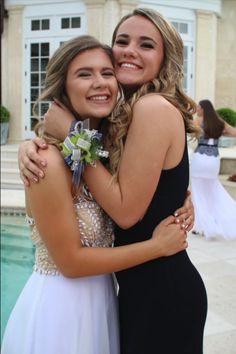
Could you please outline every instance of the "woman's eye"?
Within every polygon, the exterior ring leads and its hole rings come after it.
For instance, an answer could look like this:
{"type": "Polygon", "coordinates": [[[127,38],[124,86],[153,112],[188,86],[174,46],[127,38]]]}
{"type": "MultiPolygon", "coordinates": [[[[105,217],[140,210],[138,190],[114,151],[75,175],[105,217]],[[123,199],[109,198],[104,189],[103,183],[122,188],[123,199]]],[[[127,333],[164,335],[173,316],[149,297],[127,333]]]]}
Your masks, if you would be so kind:
{"type": "Polygon", "coordinates": [[[107,72],[103,72],[103,76],[114,76],[115,75],[113,71],[105,71],[107,72]]]}
{"type": "Polygon", "coordinates": [[[117,39],[115,42],[115,44],[120,45],[127,45],[128,44],[127,40],[123,39],[117,39]]]}
{"type": "Polygon", "coordinates": [[[142,42],[141,47],[148,48],[149,48],[153,49],[154,47],[155,46],[151,43],[143,43],[142,42]]]}
{"type": "Polygon", "coordinates": [[[78,77],[87,77],[91,75],[91,73],[89,72],[79,72],[78,75],[78,77]]]}

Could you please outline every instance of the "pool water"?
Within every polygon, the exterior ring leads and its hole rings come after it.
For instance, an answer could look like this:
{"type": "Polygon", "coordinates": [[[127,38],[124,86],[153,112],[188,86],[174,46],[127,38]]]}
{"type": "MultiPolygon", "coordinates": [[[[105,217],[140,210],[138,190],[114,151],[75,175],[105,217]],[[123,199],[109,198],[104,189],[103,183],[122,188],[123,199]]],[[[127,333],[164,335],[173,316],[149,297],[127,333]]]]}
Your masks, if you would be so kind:
{"type": "Polygon", "coordinates": [[[1,341],[5,328],[5,327],[11,311],[21,291],[32,272],[32,268],[34,263],[34,247],[29,237],[30,231],[29,226],[26,224],[24,216],[19,216],[5,215],[1,214],[1,341]]]}

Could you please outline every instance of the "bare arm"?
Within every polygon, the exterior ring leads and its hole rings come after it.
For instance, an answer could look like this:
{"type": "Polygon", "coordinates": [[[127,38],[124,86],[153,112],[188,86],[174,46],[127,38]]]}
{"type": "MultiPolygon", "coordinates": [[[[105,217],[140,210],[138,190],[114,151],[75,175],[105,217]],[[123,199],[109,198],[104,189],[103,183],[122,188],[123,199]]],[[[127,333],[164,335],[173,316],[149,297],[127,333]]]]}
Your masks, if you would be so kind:
{"type": "Polygon", "coordinates": [[[39,179],[44,177],[44,173],[43,169],[46,165],[46,161],[38,153],[38,148],[45,149],[47,148],[47,145],[43,139],[37,137],[32,140],[22,142],[19,147],[18,152],[18,165],[20,173],[21,178],[25,185],[25,186],[29,186],[31,181],[37,183],[39,179]]]}
{"type": "MultiPolygon", "coordinates": [[[[21,178],[25,185],[25,186],[29,186],[31,181],[37,183],[39,179],[44,177],[44,172],[43,167],[47,166],[44,158],[38,154],[38,148],[44,149],[48,148],[46,142],[42,139],[37,137],[32,140],[24,142],[20,144],[18,152],[18,162],[21,178]]],[[[63,141],[67,135],[69,131],[71,123],[74,119],[72,115],[60,102],[56,101],[56,103],[52,104],[45,115],[45,128],[48,133],[53,136],[59,140],[63,141]]]]}
{"type": "Polygon", "coordinates": [[[232,126],[227,123],[225,123],[225,127],[223,133],[223,135],[231,137],[236,137],[236,128],[232,126]]]}
{"type": "Polygon", "coordinates": [[[182,250],[187,247],[185,231],[180,230],[179,225],[172,224],[174,217],[167,218],[158,226],[154,232],[154,237],[147,241],[126,246],[111,248],[89,248],[81,246],[78,224],[74,207],[71,195],[71,174],[65,166],[64,162],[58,150],[54,147],[50,146],[48,151],[40,151],[40,155],[47,160],[47,173],[44,178],[39,184],[35,184],[26,189],[28,212],[35,220],[36,225],[51,255],[61,272],[66,276],[71,277],[75,277],[108,273],[131,267],[156,258],[170,255],[182,250]]]}
{"type": "MultiPolygon", "coordinates": [[[[19,150],[19,166],[23,180],[27,178],[28,180],[34,178],[34,182],[36,182],[43,176],[45,172],[42,168],[40,169],[32,162],[37,159],[39,167],[42,161],[46,164],[46,162],[41,155],[37,154],[33,143],[31,142],[27,142],[22,145],[19,150]]],[[[46,130],[52,135],[57,137],[57,139],[60,134],[60,139],[63,140],[69,129],[69,127],[73,118],[70,112],[61,104],[57,103],[52,105],[49,109],[45,116],[46,130]],[[62,126],[64,123],[66,119],[66,128],[62,126]]],[[[194,216],[194,211],[190,196],[185,201],[184,207],[178,210],[178,218],[177,222],[184,222],[187,231],[191,230],[193,226],[194,216]]],[[[109,178],[111,177],[108,173],[109,178]]]]}
{"type": "Polygon", "coordinates": [[[172,168],[178,164],[181,159],[184,150],[185,136],[183,120],[178,110],[163,98],[156,95],[147,97],[137,102],[134,109],[133,118],[128,134],[123,155],[121,159],[120,171],[117,182],[111,183],[111,175],[99,162],[96,168],[91,167],[87,167],[84,176],[89,188],[91,192],[98,202],[112,218],[118,224],[124,228],[129,227],[142,218],[151,201],[157,186],[162,169],[172,168]]]}

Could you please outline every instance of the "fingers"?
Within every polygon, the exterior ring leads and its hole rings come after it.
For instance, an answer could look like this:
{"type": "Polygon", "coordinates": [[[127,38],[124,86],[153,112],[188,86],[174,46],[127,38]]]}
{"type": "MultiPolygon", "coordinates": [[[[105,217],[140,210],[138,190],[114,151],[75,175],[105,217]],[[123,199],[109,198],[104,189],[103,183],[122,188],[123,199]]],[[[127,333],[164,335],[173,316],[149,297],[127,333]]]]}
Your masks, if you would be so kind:
{"type": "Polygon", "coordinates": [[[33,173],[38,172],[37,174],[39,175],[40,167],[46,167],[46,160],[39,155],[35,150],[29,150],[28,153],[27,158],[25,163],[26,167],[30,169],[33,168],[32,171],[33,173]],[[34,164],[38,165],[34,167],[33,166],[34,164]]]}
{"type": "Polygon", "coordinates": [[[26,156],[23,158],[24,159],[19,161],[19,165],[20,175],[22,180],[27,187],[31,180],[33,183],[37,183],[39,180],[39,178],[43,178],[44,176],[44,171],[38,167],[35,163],[35,162],[40,165],[41,164],[45,162],[41,161],[40,157],[35,156],[32,160],[26,156]]]}
{"type": "Polygon", "coordinates": [[[187,234],[185,230],[181,229],[181,225],[175,224],[171,224],[173,225],[168,225],[164,231],[164,234],[162,231],[162,237],[158,239],[160,241],[163,248],[163,252],[164,256],[170,256],[184,250],[188,247],[188,243],[186,239],[187,238],[187,234]]]}
{"type": "Polygon", "coordinates": [[[43,149],[47,148],[47,144],[45,140],[44,139],[39,137],[34,137],[36,138],[32,139],[33,143],[37,146],[35,147],[43,149]]]}
{"type": "Polygon", "coordinates": [[[20,172],[20,177],[26,187],[29,187],[30,185],[30,181],[27,179],[29,178],[27,178],[21,173],[20,172]]]}
{"type": "Polygon", "coordinates": [[[185,217],[181,218],[177,218],[175,219],[175,223],[180,225],[182,229],[187,230],[185,231],[190,231],[193,226],[194,221],[192,215],[191,215],[184,218],[185,217]]]}
{"type": "Polygon", "coordinates": [[[188,208],[184,206],[184,207],[179,208],[175,213],[174,215],[176,216],[175,222],[179,224],[182,224],[182,227],[189,231],[192,229],[194,221],[194,208],[192,207],[188,208]]]}
{"type": "Polygon", "coordinates": [[[28,159],[26,163],[22,166],[21,167],[21,172],[24,176],[25,177],[32,181],[36,183],[39,181],[39,178],[43,178],[44,176],[44,171],[39,168],[38,167],[35,163],[28,159]]]}
{"type": "Polygon", "coordinates": [[[193,228],[194,224],[194,218],[191,214],[190,216],[186,218],[184,222],[185,226],[185,230],[189,232],[193,228]]]}
{"type": "Polygon", "coordinates": [[[180,208],[175,211],[174,216],[177,218],[179,218],[183,220],[184,216],[186,218],[188,215],[189,217],[189,208],[188,208],[185,206],[184,206],[180,208]]]}
{"type": "Polygon", "coordinates": [[[171,215],[172,216],[169,216],[166,218],[162,220],[160,224],[164,225],[162,226],[167,226],[175,222],[175,217],[171,215]]]}

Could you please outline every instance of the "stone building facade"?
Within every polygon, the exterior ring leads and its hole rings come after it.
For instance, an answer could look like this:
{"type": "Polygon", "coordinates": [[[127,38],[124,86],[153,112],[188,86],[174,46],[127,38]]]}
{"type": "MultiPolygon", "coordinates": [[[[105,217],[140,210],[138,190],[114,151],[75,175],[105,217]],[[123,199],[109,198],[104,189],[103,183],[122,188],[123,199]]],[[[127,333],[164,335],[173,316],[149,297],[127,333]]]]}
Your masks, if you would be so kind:
{"type": "MultiPolygon", "coordinates": [[[[236,0],[151,0],[145,1],[129,0],[10,0],[5,0],[5,7],[7,14],[4,19],[4,30],[1,38],[2,54],[1,81],[2,103],[11,111],[10,132],[9,142],[18,142],[32,137],[34,119],[31,112],[31,107],[35,98],[42,88],[42,85],[46,64],[54,50],[64,41],[74,36],[87,33],[95,36],[102,41],[110,44],[113,30],[119,19],[136,7],[151,7],[160,12],[172,22],[179,31],[184,41],[185,73],[184,85],[188,94],[196,101],[206,98],[210,99],[217,107],[229,107],[236,110],[236,67],[235,63],[236,51],[235,41],[236,31],[236,0]]],[[[42,117],[47,106],[41,106],[42,117]]]]}

